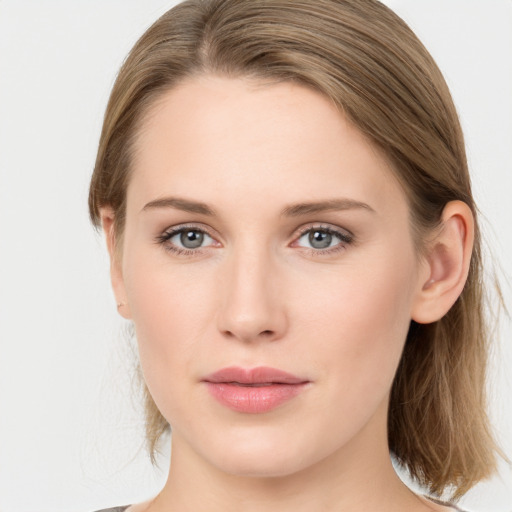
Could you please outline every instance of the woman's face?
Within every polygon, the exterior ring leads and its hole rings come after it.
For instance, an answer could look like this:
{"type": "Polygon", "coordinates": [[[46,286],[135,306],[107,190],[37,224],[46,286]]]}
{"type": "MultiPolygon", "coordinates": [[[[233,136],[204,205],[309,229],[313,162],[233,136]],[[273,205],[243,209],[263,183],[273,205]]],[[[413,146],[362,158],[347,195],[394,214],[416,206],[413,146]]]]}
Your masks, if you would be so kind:
{"type": "Polygon", "coordinates": [[[163,96],[144,123],[136,145],[133,174],[128,188],[126,224],[121,263],[113,277],[117,298],[128,304],[120,310],[134,321],[145,380],[158,407],[173,429],[173,449],[232,474],[266,476],[291,474],[328,458],[337,461],[385,447],[388,396],[426,270],[415,254],[405,196],[381,154],[321,94],[292,83],[264,85],[246,80],[204,76],[189,80],[163,96]],[[296,378],[288,383],[274,369],[289,373],[296,378]],[[211,376],[222,369],[236,367],[235,373],[211,376]],[[272,371],[243,372],[260,367],[271,367],[272,371]]]}

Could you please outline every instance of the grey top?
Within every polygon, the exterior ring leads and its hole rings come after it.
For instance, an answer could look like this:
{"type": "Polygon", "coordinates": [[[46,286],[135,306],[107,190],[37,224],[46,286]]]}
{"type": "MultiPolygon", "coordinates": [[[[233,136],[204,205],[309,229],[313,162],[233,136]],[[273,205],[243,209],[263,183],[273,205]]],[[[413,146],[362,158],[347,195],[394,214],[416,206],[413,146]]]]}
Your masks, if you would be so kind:
{"type": "MultiPolygon", "coordinates": [[[[440,501],[434,498],[428,496],[424,496],[435,503],[442,505],[448,506],[459,512],[466,512],[454,505],[440,501]]],[[[104,509],[95,512],[123,512],[131,505],[127,505],[125,506],[121,506],[112,508],[104,509]]]]}
{"type": "Polygon", "coordinates": [[[97,511],[98,512],[123,512],[131,505],[128,505],[124,506],[120,506],[112,508],[104,509],[97,511]]]}
{"type": "Polygon", "coordinates": [[[441,501],[435,498],[428,496],[426,496],[424,497],[437,504],[447,506],[458,512],[467,512],[455,505],[441,501]]]}

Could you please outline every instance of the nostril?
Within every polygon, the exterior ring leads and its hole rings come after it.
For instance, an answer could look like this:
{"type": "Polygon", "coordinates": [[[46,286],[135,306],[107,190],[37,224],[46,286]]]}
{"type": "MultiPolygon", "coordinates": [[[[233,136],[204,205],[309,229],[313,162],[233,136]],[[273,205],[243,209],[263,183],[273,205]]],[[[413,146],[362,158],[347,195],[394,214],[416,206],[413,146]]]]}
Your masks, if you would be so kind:
{"type": "Polygon", "coordinates": [[[269,330],[265,330],[260,333],[262,336],[266,336],[266,337],[270,336],[274,334],[273,331],[269,330]]]}

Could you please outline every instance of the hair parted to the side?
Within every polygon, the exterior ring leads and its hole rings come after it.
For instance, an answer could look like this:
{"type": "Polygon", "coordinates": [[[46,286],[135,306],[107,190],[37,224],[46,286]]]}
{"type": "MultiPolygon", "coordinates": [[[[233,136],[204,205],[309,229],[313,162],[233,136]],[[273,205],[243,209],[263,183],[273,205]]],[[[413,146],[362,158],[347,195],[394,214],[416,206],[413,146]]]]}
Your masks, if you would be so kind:
{"type": "MultiPolygon", "coordinates": [[[[412,324],[391,393],[388,424],[389,445],[397,460],[422,484],[438,495],[450,488],[455,499],[495,471],[497,449],[487,420],[485,387],[489,332],[486,325],[480,236],[468,172],[463,137],[455,107],[441,73],[424,46],[400,18],[377,0],[187,0],[168,11],[147,30],[131,51],[119,73],[107,107],[89,197],[90,214],[94,225],[100,226],[100,207],[107,206],[114,208],[116,241],[121,246],[133,143],[145,115],[159,97],[187,78],[202,74],[252,78],[266,82],[293,81],[315,89],[335,103],[343,114],[386,154],[411,206],[411,225],[420,255],[426,234],[438,224],[445,204],[452,200],[462,200],[470,206],[476,221],[475,243],[467,283],[459,299],[443,319],[429,325],[412,324]]],[[[146,390],[147,438],[152,459],[158,439],[169,427],[146,390]]]]}

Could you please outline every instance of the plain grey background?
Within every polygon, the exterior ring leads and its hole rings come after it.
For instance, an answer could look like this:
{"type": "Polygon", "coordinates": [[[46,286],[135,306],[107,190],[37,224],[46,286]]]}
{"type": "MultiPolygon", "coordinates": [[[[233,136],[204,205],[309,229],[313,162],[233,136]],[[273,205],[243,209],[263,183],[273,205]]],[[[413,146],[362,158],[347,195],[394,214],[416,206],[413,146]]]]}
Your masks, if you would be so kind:
{"type": "MultiPolygon", "coordinates": [[[[160,471],[153,470],[141,446],[143,433],[143,420],[133,384],[128,347],[109,286],[108,262],[102,238],[95,234],[88,221],[86,205],[88,183],[93,165],[105,106],[117,69],[134,42],[158,16],[177,2],[161,0],[0,0],[0,512],[82,512],[139,501],[158,493],[166,474],[165,456],[160,471]]],[[[501,262],[505,279],[512,275],[512,42],[512,0],[389,0],[385,2],[408,22],[430,50],[447,78],[463,122],[476,197],[485,218],[483,228],[495,258],[501,262]]],[[[499,440],[512,458],[512,354],[510,320],[504,319],[499,327],[491,374],[491,413],[499,440]]],[[[512,469],[502,462],[499,476],[474,488],[461,502],[462,506],[474,512],[512,512],[512,469]]],[[[511,308],[511,286],[504,281],[505,299],[511,308]]]]}

